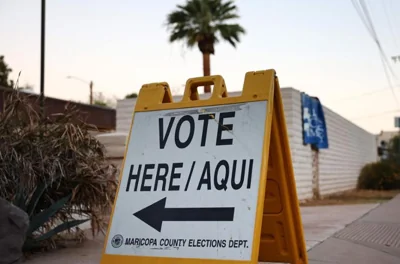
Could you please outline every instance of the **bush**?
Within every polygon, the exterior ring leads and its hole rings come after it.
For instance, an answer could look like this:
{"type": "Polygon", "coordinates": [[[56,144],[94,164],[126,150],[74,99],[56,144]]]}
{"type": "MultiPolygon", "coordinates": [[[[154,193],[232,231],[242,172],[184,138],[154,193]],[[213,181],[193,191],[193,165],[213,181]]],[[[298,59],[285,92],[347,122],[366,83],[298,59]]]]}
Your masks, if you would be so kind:
{"type": "Polygon", "coordinates": [[[395,135],[397,136],[392,137],[388,143],[387,146],[387,151],[388,155],[387,160],[388,161],[400,167],[400,137],[399,135],[395,135]]]}
{"type": "Polygon", "coordinates": [[[360,173],[358,180],[357,189],[381,190],[391,190],[400,188],[400,176],[398,167],[392,162],[378,161],[380,162],[375,162],[367,164],[363,167],[360,173]]]}
{"type": "MultiPolygon", "coordinates": [[[[106,161],[104,146],[93,136],[89,132],[90,126],[86,124],[81,114],[75,109],[67,106],[64,112],[50,117],[42,121],[27,97],[15,91],[6,99],[4,111],[0,115],[0,196],[12,202],[27,212],[30,217],[30,226],[24,249],[29,250],[46,245],[54,245],[55,235],[60,232],[78,230],[77,226],[87,220],[91,221],[93,235],[102,230],[107,225],[104,217],[108,213],[114,199],[117,185],[117,169],[106,161]]],[[[82,232],[75,232],[77,236],[82,236],[82,232]]]]}

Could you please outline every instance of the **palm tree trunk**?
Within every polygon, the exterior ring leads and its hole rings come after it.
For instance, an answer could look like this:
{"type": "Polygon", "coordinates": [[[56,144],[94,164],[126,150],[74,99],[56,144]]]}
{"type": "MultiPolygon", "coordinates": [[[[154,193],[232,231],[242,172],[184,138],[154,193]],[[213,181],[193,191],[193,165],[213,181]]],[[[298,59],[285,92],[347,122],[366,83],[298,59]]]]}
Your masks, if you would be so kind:
{"type": "MultiPolygon", "coordinates": [[[[210,53],[203,53],[203,75],[206,76],[210,76],[210,53]]],[[[210,85],[206,85],[205,87],[204,85],[204,93],[209,93],[211,92],[211,88],[210,85]]]]}

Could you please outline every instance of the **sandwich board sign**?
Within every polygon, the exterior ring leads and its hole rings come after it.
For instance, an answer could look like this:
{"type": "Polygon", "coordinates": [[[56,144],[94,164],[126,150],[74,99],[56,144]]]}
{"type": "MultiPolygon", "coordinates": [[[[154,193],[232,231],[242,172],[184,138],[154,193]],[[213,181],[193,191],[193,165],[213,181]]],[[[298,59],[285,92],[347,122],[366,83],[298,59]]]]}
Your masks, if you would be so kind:
{"type": "Polygon", "coordinates": [[[242,95],[229,98],[223,78],[219,75],[188,79],[182,101],[174,102],[167,83],[154,83],[145,85],[141,88],[136,104],[119,181],[119,185],[103,250],[101,264],[126,263],[146,264],[151,263],[169,264],[192,263],[256,263],[260,261],[273,262],[307,263],[307,259],[286,128],[278,79],[273,69],[246,73],[242,95]],[[200,100],[197,87],[212,84],[214,88],[210,99],[200,100]]]}

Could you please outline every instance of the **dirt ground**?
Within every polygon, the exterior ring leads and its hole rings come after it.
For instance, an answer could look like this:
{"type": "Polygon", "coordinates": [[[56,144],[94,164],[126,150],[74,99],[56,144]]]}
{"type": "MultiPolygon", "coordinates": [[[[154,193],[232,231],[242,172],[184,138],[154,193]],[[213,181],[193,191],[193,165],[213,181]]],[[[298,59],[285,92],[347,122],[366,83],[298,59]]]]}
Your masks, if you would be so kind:
{"type": "Polygon", "coordinates": [[[361,190],[353,190],[344,192],[330,195],[323,197],[319,200],[309,200],[301,202],[299,206],[311,206],[334,205],[341,205],[354,204],[377,203],[381,203],[387,201],[391,199],[395,196],[400,193],[400,190],[388,191],[361,190]]]}

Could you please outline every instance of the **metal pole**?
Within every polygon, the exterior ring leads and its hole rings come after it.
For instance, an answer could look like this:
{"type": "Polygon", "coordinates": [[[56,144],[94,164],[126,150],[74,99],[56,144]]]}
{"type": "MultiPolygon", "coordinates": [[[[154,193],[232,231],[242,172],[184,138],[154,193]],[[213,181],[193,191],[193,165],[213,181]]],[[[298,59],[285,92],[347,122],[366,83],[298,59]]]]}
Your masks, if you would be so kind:
{"type": "Polygon", "coordinates": [[[397,136],[394,141],[397,146],[394,147],[397,147],[397,151],[396,156],[397,166],[399,166],[400,164],[400,126],[399,129],[397,136]]]}
{"type": "Polygon", "coordinates": [[[93,83],[91,80],[89,85],[90,89],[90,105],[94,104],[93,103],[93,83]]]}
{"type": "Polygon", "coordinates": [[[41,51],[40,64],[41,62],[40,71],[40,107],[41,117],[43,121],[45,117],[44,108],[44,92],[45,72],[45,0],[42,0],[41,3],[41,51]]]}
{"type": "Polygon", "coordinates": [[[90,89],[89,98],[89,102],[91,106],[93,103],[93,81],[87,82],[87,81],[75,76],[67,76],[66,78],[70,79],[74,79],[82,82],[86,84],[89,84],[89,91],[90,89]]]}

